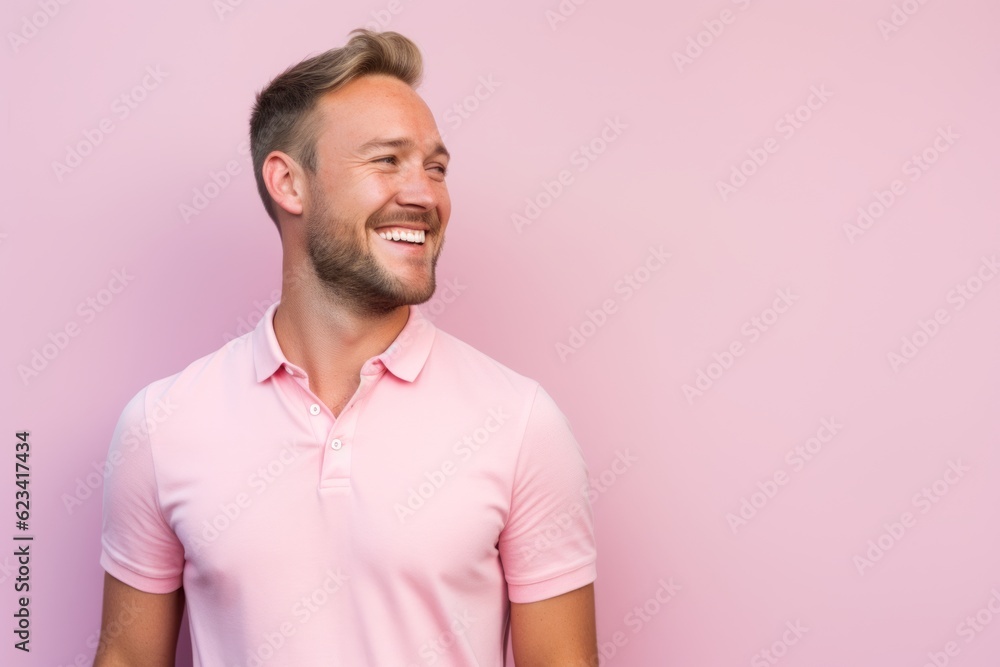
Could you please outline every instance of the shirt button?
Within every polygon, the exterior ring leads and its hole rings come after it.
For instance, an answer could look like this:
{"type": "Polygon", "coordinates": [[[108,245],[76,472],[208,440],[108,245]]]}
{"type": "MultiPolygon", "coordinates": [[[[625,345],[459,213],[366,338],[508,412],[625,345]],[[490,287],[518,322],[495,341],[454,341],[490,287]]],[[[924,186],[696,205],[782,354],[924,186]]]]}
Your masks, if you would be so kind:
{"type": "Polygon", "coordinates": [[[314,416],[318,415],[320,413],[321,409],[319,405],[317,404],[312,404],[309,409],[310,413],[314,416]]]}
{"type": "Polygon", "coordinates": [[[331,448],[335,450],[340,450],[342,447],[342,443],[340,439],[334,439],[331,443],[331,448]]]}

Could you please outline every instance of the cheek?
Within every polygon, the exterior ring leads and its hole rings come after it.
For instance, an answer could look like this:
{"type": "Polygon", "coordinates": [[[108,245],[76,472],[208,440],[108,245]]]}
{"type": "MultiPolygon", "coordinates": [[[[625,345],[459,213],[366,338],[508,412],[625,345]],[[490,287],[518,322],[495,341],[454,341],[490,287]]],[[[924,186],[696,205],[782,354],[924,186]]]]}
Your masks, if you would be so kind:
{"type": "Polygon", "coordinates": [[[334,179],[325,184],[328,198],[346,208],[355,209],[377,209],[392,198],[393,184],[384,175],[376,174],[365,174],[356,180],[352,179],[334,179]]]}
{"type": "Polygon", "coordinates": [[[382,177],[372,177],[357,185],[352,194],[356,203],[363,208],[373,211],[380,210],[392,201],[397,190],[388,178],[382,177]]]}
{"type": "Polygon", "coordinates": [[[442,184],[438,197],[438,208],[443,222],[445,222],[450,215],[451,211],[451,202],[449,193],[445,184],[442,184]]]}

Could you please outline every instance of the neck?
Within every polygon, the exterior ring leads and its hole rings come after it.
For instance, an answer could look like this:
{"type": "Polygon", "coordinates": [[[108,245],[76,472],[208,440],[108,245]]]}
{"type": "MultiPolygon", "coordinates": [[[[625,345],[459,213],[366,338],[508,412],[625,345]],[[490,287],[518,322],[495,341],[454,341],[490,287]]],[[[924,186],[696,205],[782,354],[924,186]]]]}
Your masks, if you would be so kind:
{"type": "Polygon", "coordinates": [[[368,313],[314,283],[285,279],[283,283],[281,299],[274,316],[275,334],[282,351],[287,359],[304,370],[308,374],[310,387],[318,395],[358,380],[361,368],[366,360],[383,352],[395,339],[408,321],[410,307],[406,304],[385,313],[368,313]]]}

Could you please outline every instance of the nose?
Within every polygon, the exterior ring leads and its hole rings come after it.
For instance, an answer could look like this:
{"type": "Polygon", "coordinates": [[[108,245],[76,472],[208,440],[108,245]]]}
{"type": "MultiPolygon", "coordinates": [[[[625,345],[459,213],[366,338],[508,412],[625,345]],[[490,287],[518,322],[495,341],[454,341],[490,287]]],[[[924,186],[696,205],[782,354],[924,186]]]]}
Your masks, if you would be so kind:
{"type": "Polygon", "coordinates": [[[425,210],[431,210],[438,206],[447,195],[443,181],[436,181],[423,165],[413,165],[402,172],[400,188],[397,197],[397,203],[403,206],[417,206],[425,210]]]}

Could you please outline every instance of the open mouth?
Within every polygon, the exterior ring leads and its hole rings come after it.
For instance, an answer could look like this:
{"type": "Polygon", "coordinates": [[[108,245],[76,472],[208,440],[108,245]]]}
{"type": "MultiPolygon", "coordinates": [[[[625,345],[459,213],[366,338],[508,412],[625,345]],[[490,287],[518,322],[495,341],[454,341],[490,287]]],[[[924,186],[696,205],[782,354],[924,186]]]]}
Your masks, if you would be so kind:
{"type": "Polygon", "coordinates": [[[422,230],[411,230],[399,228],[382,228],[384,229],[374,230],[376,234],[385,240],[401,244],[423,245],[425,241],[425,232],[422,230]]]}

